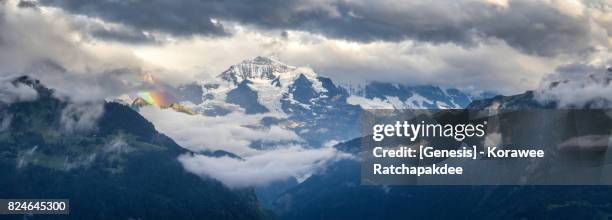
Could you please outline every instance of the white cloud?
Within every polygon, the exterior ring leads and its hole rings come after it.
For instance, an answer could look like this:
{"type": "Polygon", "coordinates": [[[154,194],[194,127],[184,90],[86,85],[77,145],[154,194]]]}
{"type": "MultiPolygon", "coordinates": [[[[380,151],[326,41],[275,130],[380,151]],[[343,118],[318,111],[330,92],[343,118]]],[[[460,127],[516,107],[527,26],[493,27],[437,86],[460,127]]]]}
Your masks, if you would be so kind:
{"type": "Polygon", "coordinates": [[[263,130],[250,128],[249,125],[256,125],[263,115],[247,115],[240,113],[233,113],[220,117],[210,117],[199,115],[189,115],[168,109],[161,109],[151,106],[147,106],[140,109],[140,113],[155,125],[156,129],[169,136],[180,145],[195,152],[222,150],[233,153],[241,157],[241,159],[226,157],[210,157],[198,154],[192,156],[188,155],[183,155],[179,157],[186,170],[202,176],[209,176],[219,180],[231,187],[259,186],[293,177],[300,179],[304,178],[324,167],[328,163],[336,159],[348,156],[335,150],[330,144],[317,148],[310,148],[300,145],[300,139],[294,132],[278,127],[263,130]],[[256,149],[249,147],[250,143],[257,140],[272,141],[297,141],[297,144],[282,144],[266,149],[256,149]]]}
{"type": "Polygon", "coordinates": [[[153,123],[157,130],[173,138],[180,145],[195,152],[210,150],[223,150],[231,152],[240,156],[249,156],[261,153],[257,150],[249,147],[252,141],[257,141],[261,140],[266,142],[301,141],[301,139],[292,131],[273,126],[269,129],[254,129],[247,126],[252,125],[257,125],[259,121],[264,115],[248,115],[238,112],[232,113],[222,117],[211,117],[200,115],[189,115],[177,112],[170,109],[161,109],[151,106],[147,106],[140,109],[140,114],[153,123]]]}
{"type": "Polygon", "coordinates": [[[11,77],[0,77],[0,103],[9,104],[15,102],[24,101],[28,101],[36,99],[38,95],[35,89],[26,85],[22,84],[14,84],[11,82],[15,79],[11,77]]]}
{"type": "Polygon", "coordinates": [[[556,58],[526,54],[508,45],[504,41],[493,39],[483,40],[478,46],[466,47],[450,43],[437,44],[407,40],[396,42],[379,41],[364,43],[328,38],[321,35],[298,31],[286,31],[284,35],[277,31],[263,31],[244,26],[226,24],[227,28],[233,27],[233,36],[222,38],[199,37],[166,45],[145,45],[135,48],[135,54],[144,61],[157,64],[167,69],[176,69],[183,78],[206,79],[215,76],[225,70],[231,65],[258,55],[274,56],[280,60],[291,65],[311,67],[316,71],[337,81],[359,82],[367,80],[389,81],[415,85],[430,84],[467,89],[490,90],[506,93],[514,93],[537,87],[541,78],[554,70],[557,66],[566,62],[567,58],[560,57],[556,58]],[[208,73],[208,77],[202,77],[202,72],[208,73]]]}
{"type": "MultiPolygon", "coordinates": [[[[507,94],[537,87],[542,77],[561,65],[579,60],[601,59],[601,52],[583,56],[563,55],[552,57],[540,56],[508,45],[508,41],[489,36],[482,36],[475,45],[468,46],[452,43],[435,43],[413,40],[359,42],[328,37],[314,32],[294,30],[263,29],[255,26],[217,19],[232,35],[221,37],[194,36],[187,38],[174,38],[170,35],[162,36],[164,40],[156,43],[122,43],[102,38],[91,37],[88,33],[98,29],[126,29],[122,25],[91,17],[70,14],[58,8],[38,6],[40,10],[28,9],[19,9],[15,6],[17,1],[8,1],[0,14],[5,14],[2,24],[3,31],[0,37],[6,43],[0,46],[0,72],[19,71],[33,62],[50,59],[78,75],[105,75],[111,68],[132,67],[141,71],[152,70],[164,80],[174,83],[196,80],[207,80],[234,64],[258,55],[272,55],[291,65],[308,66],[320,73],[339,81],[381,80],[412,84],[432,84],[465,89],[492,90],[507,94]]],[[[589,38],[585,44],[593,45],[595,50],[609,50],[612,40],[609,36],[611,19],[608,4],[598,2],[584,3],[576,1],[541,0],[536,5],[555,8],[561,13],[576,17],[577,20],[590,19],[589,38]],[[607,45],[599,44],[607,41],[607,45]]],[[[297,9],[309,10],[315,8],[326,12],[331,17],[337,16],[337,8],[322,1],[314,0],[305,2],[297,9]]],[[[390,12],[384,16],[410,10],[425,3],[404,4],[389,2],[393,7],[372,5],[374,11],[390,12]]],[[[517,3],[495,0],[473,0],[460,3],[466,7],[483,1],[501,8],[534,6],[521,1],[517,3]]],[[[446,4],[433,3],[427,7],[432,12],[447,14],[446,4]]],[[[448,15],[449,22],[458,22],[471,16],[462,12],[457,15],[448,15]]],[[[368,9],[370,3],[357,1],[350,3],[368,9]]],[[[512,35],[510,39],[522,39],[521,33],[499,33],[512,35]]],[[[112,92],[101,89],[88,91],[102,94],[112,92]]],[[[494,12],[508,16],[506,12],[494,12]]],[[[355,11],[352,16],[361,16],[355,11]]],[[[555,36],[559,38],[565,37],[561,34],[555,36]]]]}
{"type": "Polygon", "coordinates": [[[154,69],[154,66],[144,63],[132,54],[132,50],[127,45],[110,42],[98,41],[87,38],[81,27],[101,22],[84,17],[64,13],[62,10],[42,7],[32,8],[21,8],[17,7],[18,1],[0,1],[0,56],[0,74],[13,76],[26,74],[42,81],[45,86],[55,89],[62,96],[66,96],[81,101],[102,100],[106,97],[126,92],[128,81],[126,75],[137,75],[133,79],[137,79],[138,74],[145,69],[154,69]],[[116,69],[127,69],[132,70],[122,75],[123,79],[119,79],[116,69]]]}
{"type": "Polygon", "coordinates": [[[139,61],[126,50],[117,45],[100,42],[90,42],[84,39],[82,32],[75,27],[75,22],[79,20],[88,21],[73,15],[65,14],[61,10],[45,8],[17,8],[17,1],[2,2],[0,9],[0,26],[2,30],[0,34],[0,72],[16,73],[21,72],[28,68],[33,64],[50,61],[56,63],[69,70],[76,72],[87,72],[87,70],[140,65],[139,61]]]}
{"type": "Polygon", "coordinates": [[[219,180],[225,184],[232,187],[261,186],[276,181],[283,180],[293,177],[303,180],[315,172],[324,168],[328,164],[339,159],[349,157],[341,153],[330,147],[315,149],[306,149],[296,146],[286,148],[267,151],[262,152],[256,155],[245,157],[241,160],[228,157],[221,157],[217,158],[200,155],[191,156],[187,155],[180,156],[179,159],[188,171],[205,176],[209,176],[219,180]]]}
{"type": "Polygon", "coordinates": [[[0,115],[0,132],[3,132],[8,130],[11,124],[13,117],[12,115],[5,112],[1,112],[0,115]]]}
{"type": "Polygon", "coordinates": [[[497,6],[503,9],[507,9],[509,5],[509,0],[483,0],[483,2],[497,6]]]}
{"type": "Polygon", "coordinates": [[[543,80],[541,85],[536,91],[536,99],[543,102],[555,101],[561,107],[583,107],[586,105],[592,105],[589,107],[604,108],[609,108],[612,104],[612,78],[612,72],[606,70],[606,66],[579,63],[560,67],[555,73],[549,75],[543,80]]]}
{"type": "MultiPolygon", "coordinates": [[[[265,29],[256,24],[246,25],[215,18],[213,23],[223,25],[233,35],[220,37],[199,36],[174,38],[153,33],[136,33],[128,26],[86,16],[70,14],[58,8],[42,7],[19,9],[16,0],[0,1],[0,73],[25,73],[32,74],[63,95],[82,103],[124,93],[133,87],[130,83],[140,79],[128,77],[152,70],[166,80],[183,81],[207,78],[218,74],[231,65],[258,55],[272,55],[289,64],[310,67],[323,75],[341,81],[380,80],[411,84],[428,84],[511,93],[536,88],[544,75],[565,64],[585,60],[606,64],[612,42],[612,15],[609,1],[593,1],[589,3],[576,1],[543,0],[533,4],[527,1],[487,0],[470,0],[457,3],[422,1],[387,1],[383,4],[360,0],[342,2],[353,7],[346,18],[356,21],[383,21],[382,25],[370,22],[344,27],[349,35],[364,30],[363,35],[388,33],[407,37],[389,40],[356,41],[361,35],[345,36],[299,28],[287,31],[273,28],[265,29]],[[90,32],[99,30],[129,34],[115,37],[165,37],[163,42],[144,44],[114,41],[90,36],[90,32]],[[492,11],[471,5],[483,1],[500,9],[492,11]],[[35,67],[41,63],[59,64],[62,70],[35,67]],[[111,70],[125,67],[131,70],[120,74],[111,70]],[[408,37],[414,35],[396,27],[403,27],[416,33],[412,41],[408,37]],[[539,56],[538,49],[550,52],[551,56],[539,56]],[[568,42],[576,43],[559,48],[554,46],[568,42]],[[359,25],[373,25],[368,29],[361,29],[359,25]],[[474,38],[473,45],[463,41],[474,38]],[[592,47],[594,51],[581,52],[592,47]]],[[[306,176],[342,155],[329,146],[317,150],[295,145],[284,145],[273,149],[259,150],[248,147],[254,140],[302,142],[294,132],[282,128],[254,129],[247,126],[256,124],[262,116],[233,113],[224,117],[193,116],[145,106],[140,113],[154,123],[157,129],[173,138],[181,145],[193,151],[224,150],[240,155],[245,160],[184,155],[180,159],[189,171],[217,178],[232,186],[260,185],[285,178],[306,176]]],[[[548,95],[574,100],[562,100],[562,104],[581,102],[590,98],[607,98],[612,92],[609,85],[595,84],[584,85],[571,83],[566,87],[550,90],[548,95]]],[[[89,129],[99,113],[99,106],[70,106],[65,110],[62,122],[67,131],[89,129]]],[[[297,5],[291,13],[303,11],[323,11],[325,17],[345,19],[338,7],[321,0],[310,0],[297,5]]],[[[10,102],[35,98],[31,89],[0,82],[0,102],[10,102]]]]}
{"type": "Polygon", "coordinates": [[[71,103],[66,106],[62,111],[60,119],[60,123],[62,130],[69,133],[80,132],[86,132],[93,131],[98,128],[96,127],[98,119],[101,117],[104,111],[104,103],[93,103],[89,102],[87,103],[71,103]]]}
{"type": "Polygon", "coordinates": [[[581,16],[584,14],[585,7],[582,3],[581,1],[575,0],[551,0],[550,4],[560,12],[567,15],[576,17],[581,16]]]}

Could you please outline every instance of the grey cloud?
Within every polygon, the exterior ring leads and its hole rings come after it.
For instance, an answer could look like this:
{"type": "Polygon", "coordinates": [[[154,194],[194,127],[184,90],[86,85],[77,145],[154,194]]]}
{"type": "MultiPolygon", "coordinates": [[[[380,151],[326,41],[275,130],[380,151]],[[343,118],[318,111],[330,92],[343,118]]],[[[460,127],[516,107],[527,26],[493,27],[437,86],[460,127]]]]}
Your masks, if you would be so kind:
{"type": "MultiPolygon", "coordinates": [[[[33,89],[20,85],[13,85],[9,82],[17,75],[27,75],[39,80],[46,86],[55,90],[55,95],[60,98],[69,98],[77,102],[101,101],[106,98],[136,91],[145,87],[140,79],[140,74],[144,72],[142,63],[130,50],[92,43],[82,38],[75,39],[75,36],[81,36],[72,27],[76,26],[87,31],[99,30],[105,28],[124,31],[129,34],[131,29],[120,26],[103,26],[100,22],[90,21],[77,16],[67,16],[62,12],[24,9],[19,7],[19,1],[2,1],[0,7],[0,51],[0,102],[24,101],[31,97],[35,98],[36,93],[33,89]]],[[[161,73],[165,71],[151,68],[147,69],[156,73],[161,73]]],[[[134,39],[138,36],[129,36],[134,39]]]]}
{"type": "Polygon", "coordinates": [[[86,46],[83,40],[74,38],[77,34],[70,26],[76,23],[85,27],[87,22],[72,21],[71,18],[59,13],[51,12],[45,13],[41,10],[20,9],[15,1],[5,2],[0,9],[0,51],[0,72],[4,74],[9,73],[19,73],[37,63],[47,63],[51,62],[59,64],[67,69],[85,72],[92,68],[109,67],[113,68],[140,65],[139,60],[127,52],[116,49],[107,49],[106,47],[90,44],[86,46]],[[117,54],[111,57],[110,53],[117,54]],[[91,47],[96,47],[95,52],[91,47]]]}
{"type": "Polygon", "coordinates": [[[146,32],[129,26],[121,25],[106,25],[103,23],[96,20],[80,18],[76,18],[71,20],[71,24],[75,30],[79,30],[83,35],[86,40],[96,39],[100,39],[106,41],[113,41],[126,42],[135,44],[144,43],[158,43],[159,41],[155,35],[146,32]]]}
{"type": "Polygon", "coordinates": [[[547,58],[526,55],[500,41],[496,41],[470,48],[461,47],[450,44],[433,45],[429,44],[413,44],[408,42],[396,43],[377,43],[364,46],[357,51],[349,49],[337,49],[332,46],[325,46],[326,42],[308,44],[308,51],[294,51],[287,49],[279,52],[279,57],[292,65],[302,66],[306,65],[311,66],[322,75],[333,78],[335,82],[353,84],[362,81],[373,81],[396,82],[413,85],[437,85],[468,90],[491,90],[506,94],[521,92],[526,89],[532,89],[537,86],[539,81],[543,75],[554,71],[554,64],[547,58]]]}
{"type": "Polygon", "coordinates": [[[75,1],[64,1],[46,0],[41,2],[44,4],[56,5],[76,13],[97,17],[110,21],[129,25],[137,28],[142,31],[160,31],[172,33],[181,36],[189,36],[194,34],[223,35],[227,34],[223,27],[213,23],[210,19],[211,12],[220,10],[218,1],[201,1],[189,0],[180,2],[159,0],[153,1],[99,1],[95,0],[75,1]]]}
{"type": "Polygon", "coordinates": [[[125,68],[105,70],[91,70],[85,73],[81,72],[71,72],[55,62],[47,60],[48,61],[34,63],[20,72],[23,75],[28,75],[36,79],[40,80],[43,85],[54,90],[54,96],[63,100],[68,100],[81,103],[102,101],[109,97],[115,97],[124,94],[134,93],[140,90],[147,89],[152,85],[141,81],[140,76],[142,70],[129,68],[125,68]]]}
{"type": "Polygon", "coordinates": [[[610,139],[610,135],[587,135],[581,136],[571,138],[559,144],[558,149],[563,150],[588,151],[594,151],[592,150],[601,151],[606,151],[608,147],[610,139]]]}
{"type": "Polygon", "coordinates": [[[80,156],[71,158],[67,156],[64,159],[62,170],[67,171],[69,171],[78,168],[89,168],[96,159],[98,154],[94,153],[93,154],[80,156]]]}
{"type": "Polygon", "coordinates": [[[131,152],[133,150],[128,144],[122,137],[117,137],[113,139],[109,142],[110,143],[105,144],[102,150],[104,154],[115,154],[115,155],[127,153],[131,152]]]}
{"type": "Polygon", "coordinates": [[[536,1],[530,2],[513,1],[510,4],[511,9],[497,15],[499,17],[488,17],[483,14],[481,19],[478,20],[475,28],[480,30],[484,35],[496,37],[503,40],[512,46],[520,49],[531,54],[535,54],[547,56],[551,56],[559,54],[576,54],[578,55],[587,54],[594,50],[591,30],[589,19],[585,17],[574,17],[560,13],[560,12],[536,1]]]}
{"type": "Polygon", "coordinates": [[[22,0],[18,3],[18,7],[23,8],[36,8],[37,6],[35,2],[33,1],[22,0]]]}
{"type": "Polygon", "coordinates": [[[26,150],[20,151],[17,156],[17,159],[16,168],[19,169],[26,167],[31,163],[33,163],[37,162],[35,156],[34,158],[34,153],[35,153],[38,147],[36,146],[35,146],[28,150],[26,150]]]}
{"type": "MultiPolygon", "coordinates": [[[[510,1],[505,8],[478,1],[462,1],[450,3],[446,1],[421,1],[399,2],[346,0],[326,1],[282,1],[278,0],[252,1],[197,1],[193,0],[173,1],[98,1],[94,0],[82,1],[69,1],[43,0],[43,4],[61,7],[74,13],[83,14],[131,26],[140,31],[159,31],[166,32],[179,36],[191,36],[197,34],[215,36],[228,34],[220,24],[210,20],[233,21],[266,29],[281,29],[302,30],[315,33],[321,33],[329,37],[368,42],[381,40],[388,41],[398,41],[409,39],[438,43],[445,43],[449,42],[467,46],[478,44],[484,38],[497,38],[527,53],[548,56],[565,53],[576,54],[589,53],[593,48],[594,40],[592,36],[591,23],[588,16],[575,16],[562,13],[548,3],[537,1],[510,1]]],[[[586,4],[589,8],[595,4],[586,4]]]]}
{"type": "MultiPolygon", "coordinates": [[[[570,63],[572,64],[568,64],[560,66],[556,69],[555,74],[549,76],[549,78],[553,77],[566,78],[564,79],[572,78],[581,77],[585,75],[591,74],[599,72],[602,72],[602,67],[595,66],[587,64],[577,63],[570,63]]],[[[556,79],[559,80],[561,79],[556,79]]]]}
{"type": "Polygon", "coordinates": [[[561,107],[575,107],[580,108],[584,107],[595,108],[608,108],[612,107],[612,97],[609,95],[612,94],[612,73],[606,70],[606,66],[578,63],[574,63],[559,67],[556,72],[546,77],[542,82],[540,87],[536,91],[536,99],[544,103],[552,101],[557,103],[561,107]]]}
{"type": "Polygon", "coordinates": [[[100,29],[96,29],[88,33],[92,36],[103,40],[114,41],[134,43],[153,43],[158,42],[154,37],[148,36],[141,32],[136,31],[132,30],[116,30],[100,29]]]}
{"type": "Polygon", "coordinates": [[[97,129],[96,125],[98,120],[102,115],[104,110],[103,103],[70,103],[63,109],[61,114],[60,121],[61,129],[65,132],[69,133],[82,132],[88,132],[97,129]]]}
{"type": "Polygon", "coordinates": [[[12,121],[13,117],[12,115],[5,112],[1,112],[3,113],[0,113],[0,132],[3,132],[8,130],[12,121]]]}
{"type": "Polygon", "coordinates": [[[6,104],[10,104],[14,102],[34,100],[38,97],[38,95],[35,89],[31,87],[21,84],[17,83],[17,84],[13,83],[13,77],[8,77],[6,78],[0,78],[0,103],[6,104]]]}

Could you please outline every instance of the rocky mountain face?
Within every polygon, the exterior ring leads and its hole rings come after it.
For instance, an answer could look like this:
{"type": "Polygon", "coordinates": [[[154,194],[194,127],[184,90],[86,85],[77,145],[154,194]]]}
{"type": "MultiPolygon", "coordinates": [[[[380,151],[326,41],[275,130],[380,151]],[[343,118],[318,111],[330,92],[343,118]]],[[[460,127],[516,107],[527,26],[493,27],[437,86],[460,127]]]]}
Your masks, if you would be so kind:
{"type": "Polygon", "coordinates": [[[207,178],[203,179],[185,171],[177,159],[179,155],[191,153],[181,147],[168,137],[156,131],[153,125],[129,107],[115,103],[74,103],[68,100],[61,100],[53,96],[53,90],[45,88],[38,81],[22,76],[11,83],[31,88],[37,91],[38,98],[31,100],[0,104],[0,194],[7,198],[70,198],[70,219],[150,219],[154,218],[205,219],[259,219],[268,217],[251,189],[231,190],[216,180],[207,178]]]}

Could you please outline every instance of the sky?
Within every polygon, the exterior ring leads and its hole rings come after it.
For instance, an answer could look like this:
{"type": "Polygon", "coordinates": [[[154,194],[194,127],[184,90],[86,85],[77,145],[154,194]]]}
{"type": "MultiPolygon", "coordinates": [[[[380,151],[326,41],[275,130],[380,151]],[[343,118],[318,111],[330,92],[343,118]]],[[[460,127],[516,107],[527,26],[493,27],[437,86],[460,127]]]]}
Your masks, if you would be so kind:
{"type": "Polygon", "coordinates": [[[143,1],[88,0],[76,1],[40,0],[34,1],[0,0],[0,73],[28,73],[56,83],[58,87],[66,87],[53,78],[70,77],[90,88],[92,80],[96,87],[93,97],[102,97],[121,90],[116,88],[126,86],[118,70],[130,72],[149,72],[172,83],[178,83],[208,79],[215,76],[233,64],[258,56],[271,56],[290,65],[311,67],[320,74],[341,82],[386,81],[417,85],[430,84],[469,90],[489,90],[504,94],[511,94],[538,87],[544,77],[568,65],[580,65],[601,68],[611,65],[612,31],[612,0],[579,1],[575,0],[511,0],[409,1],[387,0],[376,1],[358,0],[256,0],[234,1],[161,0],[143,1]],[[50,62],[65,72],[51,76],[47,67],[50,62]]]}
{"type": "MultiPolygon", "coordinates": [[[[509,95],[540,88],[539,98],[560,100],[561,105],[571,105],[588,99],[609,98],[612,87],[596,77],[586,77],[587,81],[574,80],[551,89],[548,84],[566,77],[582,78],[586,74],[605,72],[612,64],[612,0],[440,0],[436,1],[424,0],[246,0],[242,1],[194,0],[83,0],[75,1],[43,0],[0,0],[0,103],[36,99],[36,92],[29,88],[11,84],[9,76],[26,74],[41,80],[43,84],[56,90],[56,95],[76,101],[62,112],[62,131],[69,132],[95,128],[95,122],[103,112],[101,99],[137,92],[143,86],[141,76],[148,73],[166,84],[176,85],[188,82],[210,80],[232,65],[257,56],[269,56],[290,65],[309,67],[319,74],[341,83],[359,83],[367,81],[380,81],[414,85],[433,85],[463,89],[467,91],[489,91],[509,95]]],[[[204,176],[211,176],[232,187],[259,186],[292,178],[300,180],[324,169],[327,164],[349,156],[334,150],[332,142],[315,148],[308,146],[294,132],[274,126],[267,130],[248,129],[264,116],[233,113],[225,117],[192,116],[170,110],[148,106],[138,112],[155,125],[156,129],[170,136],[182,146],[195,152],[223,150],[237,154],[240,158],[182,155],[178,159],[188,171],[204,176]],[[259,140],[283,143],[272,149],[257,150],[250,147],[251,142],[259,140]]],[[[6,122],[1,121],[0,130],[4,130],[6,122]]]]}

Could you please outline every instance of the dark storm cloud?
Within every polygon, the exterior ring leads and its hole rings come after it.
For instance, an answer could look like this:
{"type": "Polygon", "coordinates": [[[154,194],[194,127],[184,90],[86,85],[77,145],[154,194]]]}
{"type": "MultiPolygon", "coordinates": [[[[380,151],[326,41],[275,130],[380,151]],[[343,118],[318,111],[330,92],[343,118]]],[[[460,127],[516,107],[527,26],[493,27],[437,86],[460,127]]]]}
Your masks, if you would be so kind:
{"type": "Polygon", "coordinates": [[[534,2],[517,2],[510,5],[512,9],[500,14],[498,18],[485,19],[481,19],[476,22],[476,28],[480,29],[483,34],[502,39],[510,45],[529,53],[548,56],[564,53],[569,53],[579,55],[586,54],[594,50],[593,45],[592,31],[588,18],[582,17],[575,17],[563,14],[556,10],[546,6],[544,3],[534,2]]]}
{"type": "Polygon", "coordinates": [[[592,51],[589,22],[586,18],[564,15],[557,10],[541,2],[533,1],[512,1],[507,9],[501,9],[495,6],[478,2],[465,2],[461,4],[451,4],[445,1],[426,1],[422,3],[406,3],[410,6],[394,5],[381,6],[375,1],[359,4],[353,4],[349,2],[339,3],[338,8],[342,16],[321,19],[314,25],[307,23],[296,25],[302,28],[322,32],[334,37],[364,41],[384,40],[389,41],[399,41],[407,38],[436,43],[445,43],[450,42],[468,46],[473,45],[488,37],[500,39],[512,46],[528,53],[547,56],[551,56],[561,53],[582,53],[592,51]]]}
{"type": "Polygon", "coordinates": [[[100,28],[100,29],[91,30],[88,34],[94,37],[104,40],[125,42],[137,44],[142,43],[151,43],[160,42],[153,37],[145,35],[145,34],[139,31],[131,30],[121,30],[123,31],[116,30],[112,30],[100,28]]]}
{"type": "Polygon", "coordinates": [[[25,1],[23,0],[18,3],[18,7],[23,8],[36,8],[37,6],[35,2],[31,1],[25,1]]]}
{"type": "Polygon", "coordinates": [[[195,34],[220,35],[227,34],[222,26],[217,25],[210,21],[210,16],[216,14],[212,12],[219,11],[220,2],[214,1],[211,2],[190,0],[180,1],[167,1],[161,0],[145,1],[137,0],[133,1],[97,0],[69,1],[43,0],[42,4],[58,6],[72,12],[100,18],[108,21],[115,22],[131,26],[143,31],[161,31],[170,33],[181,36],[187,36],[195,34]]]}
{"type": "MultiPolygon", "coordinates": [[[[42,0],[43,4],[57,6],[78,14],[84,14],[127,25],[141,31],[160,31],[179,36],[206,35],[210,36],[227,35],[227,31],[219,24],[210,20],[232,21],[255,26],[266,29],[279,29],[300,30],[323,34],[329,37],[365,42],[378,41],[399,41],[407,39],[437,43],[452,43],[468,46],[475,45],[484,39],[493,38],[501,39],[510,45],[527,53],[548,56],[560,54],[584,54],[594,49],[588,17],[563,14],[548,3],[536,1],[512,1],[504,8],[483,2],[469,1],[450,2],[446,1],[416,1],[396,2],[374,1],[323,1],[261,0],[231,1],[201,1],[193,0],[171,1],[156,0],[150,1],[135,0],[129,1],[101,0],[68,1],[50,0],[42,0]]],[[[104,32],[107,37],[113,32],[104,32]]]]}

